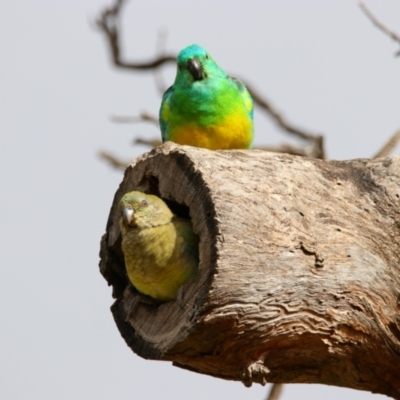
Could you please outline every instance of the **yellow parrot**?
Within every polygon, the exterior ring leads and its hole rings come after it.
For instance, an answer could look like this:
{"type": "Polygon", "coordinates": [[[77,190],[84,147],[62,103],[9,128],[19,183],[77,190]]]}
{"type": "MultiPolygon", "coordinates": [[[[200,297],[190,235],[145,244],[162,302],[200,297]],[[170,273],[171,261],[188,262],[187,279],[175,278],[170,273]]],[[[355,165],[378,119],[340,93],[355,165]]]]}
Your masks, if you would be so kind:
{"type": "Polygon", "coordinates": [[[178,217],[174,215],[163,200],[156,196],[136,191],[132,191],[123,196],[119,205],[121,213],[120,226],[122,237],[122,249],[128,276],[130,281],[139,292],[161,301],[171,301],[177,298],[179,288],[197,274],[199,260],[198,251],[199,237],[194,234],[190,220],[178,217]]]}

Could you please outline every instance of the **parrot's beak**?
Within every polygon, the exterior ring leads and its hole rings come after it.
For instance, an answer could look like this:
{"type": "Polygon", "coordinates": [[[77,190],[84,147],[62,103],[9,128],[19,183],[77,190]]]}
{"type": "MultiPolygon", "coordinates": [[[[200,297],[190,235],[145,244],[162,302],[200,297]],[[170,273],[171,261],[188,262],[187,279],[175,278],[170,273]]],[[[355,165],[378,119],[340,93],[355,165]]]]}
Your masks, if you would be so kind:
{"type": "Polygon", "coordinates": [[[123,209],[122,214],[126,224],[129,225],[131,224],[133,218],[134,212],[134,210],[129,206],[125,206],[123,209]]]}
{"type": "Polygon", "coordinates": [[[189,71],[193,77],[195,81],[202,80],[203,78],[203,68],[201,63],[199,59],[195,57],[195,58],[192,59],[188,61],[188,67],[189,71]]]}

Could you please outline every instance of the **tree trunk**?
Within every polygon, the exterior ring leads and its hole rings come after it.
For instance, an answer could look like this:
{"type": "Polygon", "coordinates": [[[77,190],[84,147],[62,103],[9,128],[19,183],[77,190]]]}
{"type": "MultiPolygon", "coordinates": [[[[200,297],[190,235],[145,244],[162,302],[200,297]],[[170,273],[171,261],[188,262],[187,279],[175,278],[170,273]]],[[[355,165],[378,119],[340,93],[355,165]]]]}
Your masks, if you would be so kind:
{"type": "Polygon", "coordinates": [[[171,360],[177,366],[221,378],[241,381],[249,387],[252,383],[320,383],[381,393],[400,399],[400,272],[399,264],[400,226],[400,157],[373,160],[325,161],[259,151],[212,151],[167,143],[137,159],[127,168],[123,181],[116,193],[101,246],[100,271],[113,287],[114,304],[111,311],[121,334],[134,352],[147,359],[171,360]],[[155,306],[140,301],[140,297],[127,279],[120,244],[118,203],[122,195],[133,189],[161,196],[176,214],[191,217],[194,229],[200,238],[200,271],[194,280],[185,285],[180,300],[155,306]]]}

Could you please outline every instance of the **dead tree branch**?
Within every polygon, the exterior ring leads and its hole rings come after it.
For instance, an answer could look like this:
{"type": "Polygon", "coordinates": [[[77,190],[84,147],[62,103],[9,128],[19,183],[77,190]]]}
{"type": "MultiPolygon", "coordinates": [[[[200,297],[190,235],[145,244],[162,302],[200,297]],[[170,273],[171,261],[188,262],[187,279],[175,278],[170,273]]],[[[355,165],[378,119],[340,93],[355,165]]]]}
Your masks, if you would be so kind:
{"type": "Polygon", "coordinates": [[[282,153],[300,156],[313,158],[317,158],[321,159],[319,151],[316,152],[315,146],[305,146],[301,147],[297,146],[293,146],[293,145],[285,143],[277,146],[256,146],[252,149],[256,150],[260,150],[278,153],[282,153]]]}
{"type": "MultiPolygon", "coordinates": [[[[155,74],[156,84],[161,93],[166,89],[161,77],[159,67],[167,63],[175,62],[175,55],[166,55],[162,41],[163,37],[159,37],[159,43],[156,51],[158,55],[155,59],[145,62],[128,62],[122,59],[120,52],[119,37],[118,15],[124,0],[116,0],[113,6],[103,11],[97,22],[97,26],[105,33],[114,65],[120,68],[139,70],[153,70],[155,74]]],[[[312,147],[298,147],[285,144],[278,147],[262,147],[265,150],[324,159],[325,155],[323,143],[323,136],[303,130],[291,124],[264,98],[250,85],[246,84],[254,100],[255,104],[268,114],[277,124],[280,128],[288,133],[311,143],[312,147]]],[[[158,124],[158,119],[147,113],[143,113],[136,117],[113,117],[112,121],[121,123],[147,121],[158,124]]],[[[370,12],[361,1],[360,7],[376,26],[395,40],[400,42],[398,35],[383,26],[370,12]]],[[[116,168],[125,169],[127,163],[122,161],[105,151],[99,153],[100,157],[104,159],[116,168]]],[[[396,145],[400,137],[400,129],[394,136],[375,157],[381,157],[387,155],[396,145]]],[[[278,383],[272,386],[268,396],[268,400],[278,400],[282,390],[282,384],[278,383]]],[[[254,370],[250,371],[250,380],[258,381],[257,374],[269,374],[263,370],[262,364],[257,364],[254,370]]],[[[134,143],[145,144],[153,147],[162,143],[158,140],[147,140],[139,138],[134,143]]],[[[179,361],[175,364],[188,368],[192,367],[181,365],[179,361]]],[[[302,245],[305,253],[310,252],[302,245]]]]}
{"type": "Polygon", "coordinates": [[[162,144],[162,141],[158,139],[149,140],[141,138],[137,138],[134,140],[134,144],[141,144],[146,145],[152,148],[154,148],[162,144]]]}
{"type": "Polygon", "coordinates": [[[120,68],[138,70],[151,70],[161,66],[167,63],[174,63],[177,58],[173,55],[163,55],[147,62],[129,62],[122,60],[120,55],[119,34],[120,30],[118,24],[120,10],[125,0],[116,0],[113,6],[105,9],[100,15],[96,22],[97,26],[106,36],[114,65],[120,68]]]}
{"type": "Polygon", "coordinates": [[[278,125],[282,129],[288,133],[293,135],[297,137],[310,142],[314,144],[314,148],[315,158],[324,159],[325,155],[323,143],[323,136],[308,132],[301,129],[292,125],[273,107],[271,103],[261,96],[253,87],[246,83],[245,85],[251,94],[255,103],[262,109],[267,112],[278,125]]]}
{"type": "Polygon", "coordinates": [[[98,154],[99,158],[103,159],[104,160],[110,165],[115,168],[125,170],[129,164],[131,162],[129,161],[125,162],[120,159],[119,157],[115,157],[115,156],[106,151],[99,151],[98,154]]]}
{"type": "MultiPolygon", "coordinates": [[[[363,1],[359,1],[359,5],[361,9],[364,13],[376,27],[390,37],[399,44],[400,44],[400,35],[399,35],[393,31],[388,28],[376,18],[372,12],[366,6],[363,1]]],[[[395,56],[400,56],[400,49],[399,51],[395,53],[395,56]]]]}
{"type": "Polygon", "coordinates": [[[102,239],[100,270],[113,289],[115,300],[111,310],[120,332],[132,350],[144,358],[172,361],[176,366],[222,378],[241,381],[248,386],[254,383],[320,383],[382,393],[400,400],[400,320],[399,316],[400,258],[400,157],[343,161],[325,161],[259,151],[215,151],[167,143],[138,158],[129,166],[111,207],[106,233],[102,239]],[[127,279],[120,244],[118,203],[122,195],[133,189],[158,195],[173,204],[178,215],[190,213],[194,231],[199,235],[200,270],[195,279],[183,287],[181,301],[165,303],[155,308],[141,303],[130,313],[138,295],[127,279]]]}

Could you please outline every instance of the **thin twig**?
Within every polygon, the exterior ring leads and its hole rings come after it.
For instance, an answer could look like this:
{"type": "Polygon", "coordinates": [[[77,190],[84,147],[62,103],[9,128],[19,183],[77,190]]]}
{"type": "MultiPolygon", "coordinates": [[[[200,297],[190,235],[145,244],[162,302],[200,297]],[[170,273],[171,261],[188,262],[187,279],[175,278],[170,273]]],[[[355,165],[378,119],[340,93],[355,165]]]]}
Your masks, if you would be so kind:
{"type": "Polygon", "coordinates": [[[387,142],[375,155],[373,158],[385,157],[389,155],[394,149],[397,145],[400,140],[400,129],[398,129],[387,142]]]}
{"type": "Polygon", "coordinates": [[[129,161],[126,162],[105,151],[98,151],[98,156],[102,159],[106,161],[113,167],[119,169],[125,170],[130,163],[129,161]]]}
{"type": "Polygon", "coordinates": [[[136,138],[134,141],[134,144],[140,144],[147,145],[153,148],[154,148],[162,144],[162,141],[158,139],[152,139],[152,140],[140,138],[136,138]]]}
{"type": "MultiPolygon", "coordinates": [[[[130,163],[130,161],[126,161],[122,160],[118,157],[113,155],[109,152],[100,150],[99,152],[98,150],[98,157],[106,162],[113,167],[124,171],[130,163]]],[[[141,144],[146,145],[152,148],[154,148],[158,146],[162,143],[161,140],[156,139],[152,140],[142,139],[143,138],[138,138],[134,140],[134,144],[141,144]]]]}
{"type": "Polygon", "coordinates": [[[314,158],[320,158],[314,151],[316,146],[306,146],[300,147],[292,145],[287,143],[282,144],[277,146],[256,146],[252,148],[255,150],[260,150],[272,152],[277,153],[282,153],[300,156],[314,158]]]}
{"type": "Polygon", "coordinates": [[[110,118],[112,122],[119,123],[129,123],[146,122],[150,122],[154,124],[159,125],[159,121],[157,117],[145,111],[143,111],[137,116],[123,116],[111,115],[110,118]]]}
{"type": "MultiPolygon", "coordinates": [[[[388,28],[376,18],[373,14],[361,0],[359,2],[359,6],[367,17],[368,17],[375,26],[395,41],[400,44],[400,36],[396,33],[388,28]]],[[[400,51],[399,51],[395,53],[396,57],[400,55],[400,51]]]]}
{"type": "Polygon", "coordinates": [[[267,400],[277,400],[279,399],[282,392],[283,386],[283,384],[282,384],[274,383],[276,384],[272,384],[272,386],[270,390],[266,399],[267,400]]]}
{"type": "Polygon", "coordinates": [[[313,133],[305,131],[304,130],[294,126],[287,122],[283,116],[273,107],[271,103],[264,98],[253,88],[246,82],[246,86],[252,96],[255,103],[269,114],[281,128],[287,132],[304,140],[310,141],[314,144],[314,148],[313,152],[316,158],[324,159],[325,155],[323,143],[323,136],[313,133]]]}
{"type": "Polygon", "coordinates": [[[253,88],[247,83],[245,85],[253,98],[254,102],[259,106],[270,114],[280,127],[287,131],[304,140],[313,141],[317,135],[314,134],[295,127],[287,122],[281,114],[273,107],[271,103],[264,98],[262,98],[260,94],[253,88]]]}
{"type": "MultiPolygon", "coordinates": [[[[360,0],[359,5],[364,13],[371,21],[375,26],[395,41],[400,44],[400,36],[396,33],[388,28],[376,18],[372,12],[368,9],[364,2],[360,0]]],[[[389,155],[394,149],[397,145],[400,140],[400,129],[398,129],[383,147],[377,152],[373,158],[385,157],[389,155]]],[[[400,50],[395,55],[400,57],[400,50]]]]}
{"type": "MultiPolygon", "coordinates": [[[[318,158],[314,152],[314,146],[304,147],[299,147],[286,143],[276,146],[257,146],[253,147],[254,150],[258,150],[295,155],[313,158],[318,158]]],[[[158,139],[147,139],[140,137],[134,139],[134,144],[139,144],[146,145],[153,148],[158,146],[162,144],[162,141],[158,139]]],[[[128,118],[134,118],[132,117],[125,117],[128,118]]]]}
{"type": "Polygon", "coordinates": [[[105,9],[100,15],[96,22],[97,27],[106,34],[109,44],[113,63],[120,68],[142,70],[154,69],[166,63],[171,63],[176,61],[176,57],[172,55],[164,55],[153,60],[144,62],[129,62],[122,60],[120,54],[119,37],[118,16],[121,8],[125,0],[116,0],[113,6],[105,9]]]}

